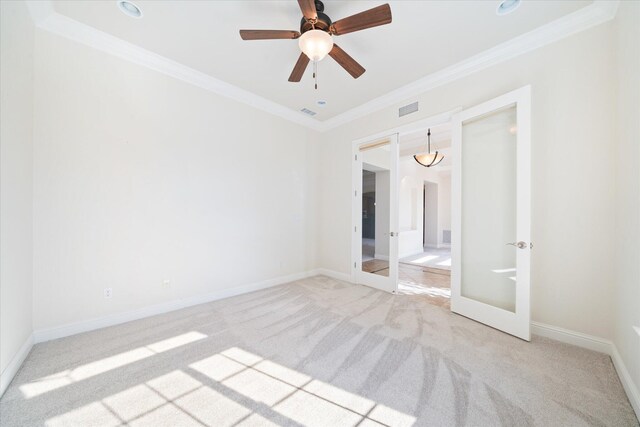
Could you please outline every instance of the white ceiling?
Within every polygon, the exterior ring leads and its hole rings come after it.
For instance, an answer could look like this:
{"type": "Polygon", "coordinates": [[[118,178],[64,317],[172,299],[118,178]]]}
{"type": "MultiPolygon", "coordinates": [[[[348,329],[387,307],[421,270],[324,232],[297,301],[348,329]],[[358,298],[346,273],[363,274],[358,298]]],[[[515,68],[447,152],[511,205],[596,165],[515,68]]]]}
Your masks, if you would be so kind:
{"type": "MultiPolygon", "coordinates": [[[[287,79],[300,52],[296,40],[242,41],[237,33],[239,29],[298,29],[301,15],[296,1],[161,1],[133,0],[144,12],[143,19],[133,19],[123,14],[117,7],[115,0],[93,1],[54,1],[56,12],[280,104],[295,110],[305,107],[317,112],[316,119],[326,120],[398,88],[575,11],[592,3],[586,0],[556,1],[523,0],[519,9],[507,16],[496,16],[497,1],[390,1],[393,17],[392,24],[334,38],[337,43],[368,70],[363,76],[355,81],[329,57],[319,64],[319,90],[313,90],[310,66],[300,83],[289,83],[287,79]],[[322,109],[315,104],[319,98],[329,103],[322,109]]],[[[324,11],[334,20],[380,5],[385,1],[343,1],[327,0],[324,11]]]]}

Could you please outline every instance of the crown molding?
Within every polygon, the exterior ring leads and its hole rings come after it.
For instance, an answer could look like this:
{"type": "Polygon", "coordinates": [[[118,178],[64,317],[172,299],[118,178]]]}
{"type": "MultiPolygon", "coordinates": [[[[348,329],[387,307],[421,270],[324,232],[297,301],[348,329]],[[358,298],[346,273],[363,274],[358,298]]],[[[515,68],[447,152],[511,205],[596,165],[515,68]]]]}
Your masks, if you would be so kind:
{"type": "Polygon", "coordinates": [[[50,1],[29,1],[30,12],[36,26],[41,29],[80,43],[191,84],[225,97],[248,105],[297,124],[319,131],[322,127],[321,122],[303,115],[299,112],[226,82],[172,60],[82,23],[55,12],[50,1]]]}
{"type": "Polygon", "coordinates": [[[191,68],[60,14],[56,13],[50,0],[26,1],[36,27],[75,41],[183,81],[228,98],[248,105],[284,119],[320,132],[325,132],[438,87],[442,86],[492,66],[519,56],[615,18],[620,0],[596,0],[590,5],[480,53],[458,63],[431,74],[329,119],[322,121],[304,116],[299,112],[253,93],[191,68]]]}
{"type": "Polygon", "coordinates": [[[330,130],[387,107],[415,97],[415,96],[465,77],[492,66],[519,56],[610,20],[615,17],[620,1],[598,0],[590,5],[558,19],[482,52],[458,63],[428,75],[420,79],[331,118],[323,121],[323,131],[330,130]]]}

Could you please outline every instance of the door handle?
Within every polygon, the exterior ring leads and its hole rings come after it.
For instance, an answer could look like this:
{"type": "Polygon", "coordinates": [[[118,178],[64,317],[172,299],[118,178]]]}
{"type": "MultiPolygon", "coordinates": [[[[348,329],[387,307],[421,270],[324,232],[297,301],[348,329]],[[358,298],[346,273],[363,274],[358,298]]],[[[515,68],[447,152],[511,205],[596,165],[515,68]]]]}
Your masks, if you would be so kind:
{"type": "Polygon", "coordinates": [[[505,245],[511,245],[516,247],[520,249],[524,249],[528,246],[527,245],[524,241],[520,241],[516,242],[508,243],[505,245]]]}

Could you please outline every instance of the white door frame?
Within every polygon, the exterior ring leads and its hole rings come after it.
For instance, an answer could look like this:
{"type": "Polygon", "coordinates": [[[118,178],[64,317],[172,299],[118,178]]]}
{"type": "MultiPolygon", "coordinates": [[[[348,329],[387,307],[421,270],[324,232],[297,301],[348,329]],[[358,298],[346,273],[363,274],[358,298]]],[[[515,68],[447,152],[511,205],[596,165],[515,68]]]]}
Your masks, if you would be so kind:
{"type": "Polygon", "coordinates": [[[493,327],[528,341],[530,340],[530,269],[531,241],[530,229],[531,213],[530,206],[531,190],[530,166],[531,124],[531,86],[526,86],[462,111],[455,115],[452,122],[452,250],[451,289],[451,310],[457,313],[493,327]],[[462,196],[461,185],[462,173],[461,169],[462,153],[462,122],[510,107],[516,104],[517,141],[516,168],[516,241],[526,242],[527,247],[523,249],[513,248],[516,252],[516,297],[515,312],[502,309],[462,296],[461,291],[461,237],[462,217],[461,212],[462,196]]]}
{"type": "MultiPolygon", "coordinates": [[[[451,122],[453,116],[461,111],[461,107],[453,110],[435,115],[400,126],[363,137],[352,141],[352,154],[351,160],[352,168],[352,222],[350,231],[351,237],[351,283],[358,283],[358,269],[361,268],[362,247],[362,243],[360,227],[362,212],[359,211],[359,204],[355,195],[361,185],[361,165],[355,161],[355,157],[359,150],[359,146],[365,143],[383,139],[397,134],[399,144],[402,136],[408,134],[424,129],[451,122]]],[[[391,203],[391,210],[396,213],[391,215],[397,219],[399,207],[396,193],[396,200],[391,203]]],[[[397,292],[397,277],[392,292],[397,292]]],[[[396,186],[400,177],[395,177],[396,186]]],[[[398,237],[394,237],[397,243],[398,237]]]]}

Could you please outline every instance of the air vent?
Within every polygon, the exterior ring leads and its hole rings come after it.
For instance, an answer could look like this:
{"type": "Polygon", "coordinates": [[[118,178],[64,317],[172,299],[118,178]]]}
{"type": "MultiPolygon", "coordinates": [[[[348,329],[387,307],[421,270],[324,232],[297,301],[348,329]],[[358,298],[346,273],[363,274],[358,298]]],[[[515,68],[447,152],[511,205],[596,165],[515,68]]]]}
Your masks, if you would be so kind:
{"type": "Polygon", "coordinates": [[[310,116],[312,116],[316,115],[316,112],[310,110],[306,108],[304,108],[300,110],[301,112],[310,116]]]}
{"type": "Polygon", "coordinates": [[[418,102],[415,102],[399,108],[399,117],[401,117],[409,114],[418,111],[418,102]]]}

